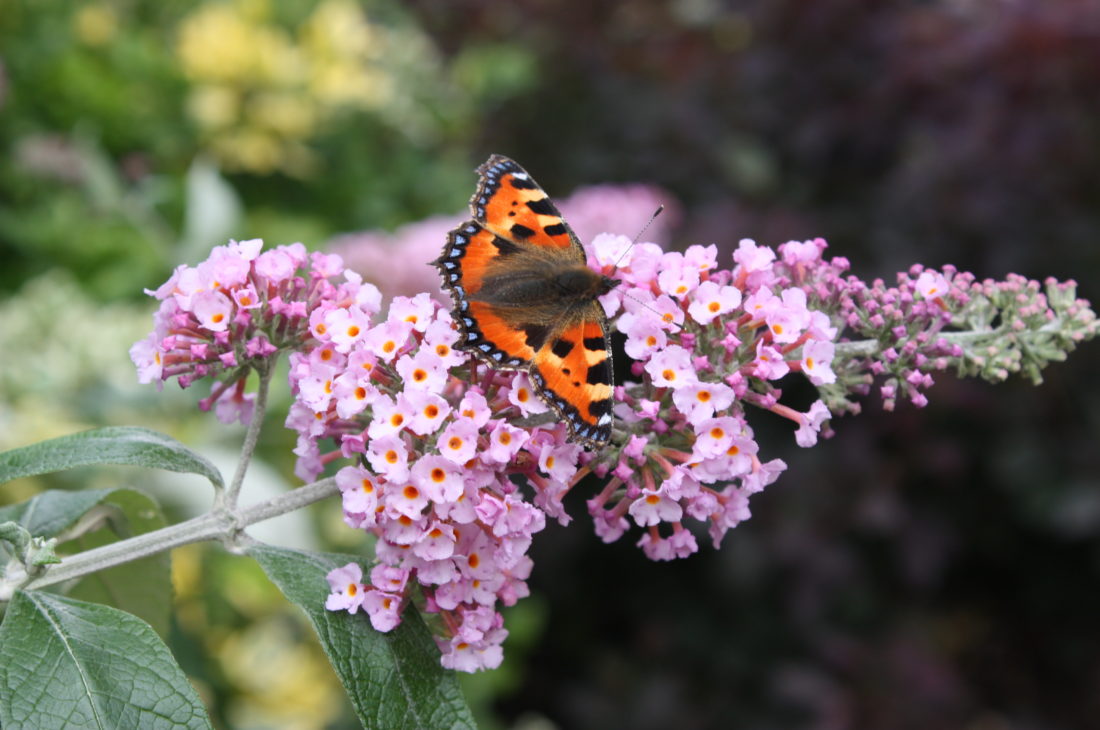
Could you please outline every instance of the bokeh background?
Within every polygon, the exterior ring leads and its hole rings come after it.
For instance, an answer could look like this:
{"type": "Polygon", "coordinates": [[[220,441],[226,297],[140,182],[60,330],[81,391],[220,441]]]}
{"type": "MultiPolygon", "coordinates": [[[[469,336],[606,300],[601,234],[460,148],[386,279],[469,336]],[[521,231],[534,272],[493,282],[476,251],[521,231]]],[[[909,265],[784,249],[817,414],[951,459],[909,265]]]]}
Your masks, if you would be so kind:
{"type": "MultiPolygon", "coordinates": [[[[671,207],[651,236],[670,246],[716,243],[726,253],[744,236],[767,244],[823,236],[862,278],[889,277],[913,263],[957,265],[982,277],[1076,278],[1085,297],[1100,299],[1100,9],[1095,0],[756,0],[500,1],[182,0],[0,2],[0,449],[98,425],[136,424],[165,430],[229,467],[240,431],[219,426],[192,406],[201,394],[137,387],[125,350],[149,330],[152,304],[141,292],[232,236],[338,250],[391,292],[435,286],[427,266],[474,187],[472,169],[493,151],[516,157],[556,197],[579,230],[635,233],[659,199],[671,207]]],[[[940,378],[927,408],[886,413],[869,397],[862,415],[834,421],[837,436],[808,451],[795,448],[788,429],[763,417],[755,425],[768,454],[791,466],[721,547],[672,564],[651,564],[627,540],[607,547],[592,535],[577,493],[570,528],[549,527],[534,544],[533,595],[510,612],[505,667],[464,681],[485,728],[836,728],[1022,730],[1100,727],[1100,349],[1091,342],[1047,372],[1040,388],[1017,379],[998,386],[940,378]]],[[[356,725],[307,627],[249,561],[194,546],[173,554],[177,615],[169,641],[221,728],[348,728],[356,725]]],[[[322,505],[281,525],[275,541],[355,552],[363,542],[340,523],[338,505],[322,505]]],[[[251,488],[257,497],[292,486],[290,440],[279,414],[277,401],[251,488]]],[[[136,483],[155,492],[176,519],[203,509],[211,496],[194,482],[140,474],[136,483]]],[[[0,486],[0,502],[20,501],[42,488],[135,483],[134,472],[78,474],[0,486]]],[[[813,394],[792,386],[792,405],[806,405],[813,394]]]]}

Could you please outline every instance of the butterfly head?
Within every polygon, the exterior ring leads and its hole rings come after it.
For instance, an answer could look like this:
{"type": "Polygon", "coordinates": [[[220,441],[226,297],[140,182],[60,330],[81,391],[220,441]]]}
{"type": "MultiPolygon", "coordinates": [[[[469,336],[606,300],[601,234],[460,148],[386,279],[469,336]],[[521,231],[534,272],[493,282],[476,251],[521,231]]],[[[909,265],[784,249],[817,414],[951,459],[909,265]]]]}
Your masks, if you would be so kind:
{"type": "Polygon", "coordinates": [[[555,287],[563,297],[568,297],[586,301],[590,301],[606,294],[614,288],[618,282],[583,265],[578,265],[562,269],[553,276],[553,282],[555,287]]]}

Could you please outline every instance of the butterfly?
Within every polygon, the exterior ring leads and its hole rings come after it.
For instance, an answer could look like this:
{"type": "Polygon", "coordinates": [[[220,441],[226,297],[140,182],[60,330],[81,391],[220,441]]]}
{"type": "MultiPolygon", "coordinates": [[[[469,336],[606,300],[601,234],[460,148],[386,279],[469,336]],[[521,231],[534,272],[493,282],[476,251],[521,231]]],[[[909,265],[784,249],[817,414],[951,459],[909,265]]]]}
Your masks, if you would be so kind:
{"type": "Polygon", "coordinates": [[[505,156],[493,155],[477,169],[480,179],[470,203],[472,218],[450,232],[441,256],[434,262],[454,302],[453,317],[462,333],[456,348],[469,352],[492,367],[527,372],[538,394],[568,426],[570,439],[595,450],[609,442],[612,424],[612,364],[607,322],[597,298],[615,288],[615,281],[587,267],[584,247],[545,192],[521,166],[505,156]]]}

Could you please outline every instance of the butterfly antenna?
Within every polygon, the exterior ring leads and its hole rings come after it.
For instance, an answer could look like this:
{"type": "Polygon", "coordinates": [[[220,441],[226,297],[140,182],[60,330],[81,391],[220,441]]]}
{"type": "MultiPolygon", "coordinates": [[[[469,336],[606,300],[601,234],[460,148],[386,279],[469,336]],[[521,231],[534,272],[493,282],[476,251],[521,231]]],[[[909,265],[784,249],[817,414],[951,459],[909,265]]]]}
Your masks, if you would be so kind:
{"type": "MultiPolygon", "coordinates": [[[[614,267],[616,269],[623,258],[633,247],[653,222],[663,211],[665,207],[662,203],[658,207],[632,240],[630,244],[620,255],[616,261],[614,267]]],[[[629,294],[623,295],[635,301],[644,308],[661,317],[662,314],[645,302],[629,294]]],[[[675,322],[671,322],[677,329],[682,330],[682,326],[675,322]]]]}
{"type": "Polygon", "coordinates": [[[658,207],[647,221],[633,238],[629,246],[623,251],[615,262],[614,267],[616,269],[623,258],[633,247],[653,222],[663,211],[665,207],[662,203],[658,207]]]}

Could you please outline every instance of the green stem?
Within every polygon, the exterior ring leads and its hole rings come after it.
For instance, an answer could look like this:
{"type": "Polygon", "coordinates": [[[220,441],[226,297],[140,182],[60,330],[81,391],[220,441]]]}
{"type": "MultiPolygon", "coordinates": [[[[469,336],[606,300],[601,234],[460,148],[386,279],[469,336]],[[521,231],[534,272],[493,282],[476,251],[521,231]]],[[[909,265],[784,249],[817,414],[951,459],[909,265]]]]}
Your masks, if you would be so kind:
{"type": "Polygon", "coordinates": [[[258,442],[266,410],[270,383],[274,368],[269,362],[265,368],[257,368],[259,380],[254,410],[246,432],[241,455],[235,474],[227,490],[223,493],[219,492],[215,499],[215,509],[223,507],[229,510],[235,509],[243,481],[258,442]]]}
{"type": "MultiPolygon", "coordinates": [[[[1006,334],[1007,328],[1002,326],[996,329],[956,331],[941,331],[935,335],[935,339],[942,339],[950,343],[970,345],[987,340],[994,340],[1006,334]]],[[[836,358],[866,357],[874,355],[882,351],[883,346],[881,341],[876,339],[869,339],[855,341],[836,343],[836,358]]],[[[1043,330],[1049,329],[1049,325],[1043,327],[1043,330]]]]}
{"type": "Polygon", "coordinates": [[[333,478],[327,478],[240,510],[223,507],[215,507],[205,514],[184,522],[64,558],[60,564],[51,567],[42,575],[23,585],[19,575],[6,576],[0,584],[0,600],[7,600],[16,587],[36,589],[78,578],[87,574],[145,557],[191,543],[218,539],[233,548],[242,530],[250,525],[284,514],[337,494],[339,490],[333,478]]]}

